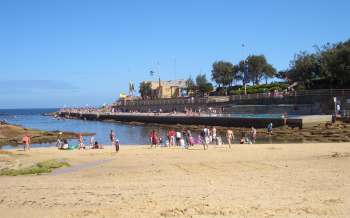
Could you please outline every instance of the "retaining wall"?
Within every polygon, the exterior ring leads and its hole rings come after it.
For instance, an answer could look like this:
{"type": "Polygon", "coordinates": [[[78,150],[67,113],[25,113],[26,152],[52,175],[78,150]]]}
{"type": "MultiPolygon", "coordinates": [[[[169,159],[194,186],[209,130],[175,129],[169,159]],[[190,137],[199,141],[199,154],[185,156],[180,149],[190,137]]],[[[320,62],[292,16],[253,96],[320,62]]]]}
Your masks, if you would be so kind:
{"type": "Polygon", "coordinates": [[[241,99],[237,98],[225,101],[213,102],[206,102],[205,99],[193,102],[189,99],[169,99],[151,100],[146,104],[139,104],[127,103],[120,105],[116,105],[115,108],[124,111],[138,111],[142,112],[155,111],[161,109],[165,112],[171,112],[175,107],[177,111],[184,111],[185,108],[191,108],[197,112],[199,108],[203,111],[207,110],[209,107],[214,108],[219,108],[223,107],[230,110],[227,112],[242,113],[262,113],[266,114],[271,113],[282,113],[286,112],[292,114],[306,115],[325,114],[334,114],[334,102],[333,97],[337,97],[338,101],[342,106],[342,109],[350,109],[350,95],[346,94],[342,95],[323,95],[311,94],[304,96],[294,96],[274,97],[255,99],[241,99]]]}
{"type": "MultiPolygon", "coordinates": [[[[284,125],[284,119],[280,118],[248,118],[217,116],[206,116],[194,117],[174,115],[175,116],[161,115],[157,115],[123,114],[104,114],[88,113],[84,114],[82,113],[78,113],[60,112],[59,115],[63,117],[71,118],[75,118],[89,120],[113,120],[123,122],[134,122],[147,123],[170,124],[197,125],[217,126],[232,127],[246,127],[248,128],[253,126],[257,128],[266,128],[271,121],[275,127],[282,126],[284,125]]],[[[291,119],[293,118],[287,120],[287,124],[290,125],[301,128],[302,126],[302,119],[291,119]]]]}

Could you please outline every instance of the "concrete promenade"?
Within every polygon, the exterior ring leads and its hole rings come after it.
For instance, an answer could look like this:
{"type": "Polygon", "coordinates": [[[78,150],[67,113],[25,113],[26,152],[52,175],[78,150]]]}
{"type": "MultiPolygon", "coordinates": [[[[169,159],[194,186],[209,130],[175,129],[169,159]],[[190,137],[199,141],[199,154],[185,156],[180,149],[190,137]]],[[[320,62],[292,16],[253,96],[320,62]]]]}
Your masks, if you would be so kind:
{"type": "Polygon", "coordinates": [[[285,125],[301,128],[308,126],[322,123],[331,122],[332,116],[330,115],[319,115],[301,116],[289,117],[285,120],[282,116],[274,115],[255,115],[251,116],[247,115],[217,114],[188,115],[181,113],[176,114],[164,113],[159,114],[151,113],[121,113],[99,112],[83,112],[61,111],[57,113],[61,117],[88,120],[96,120],[103,121],[110,120],[122,122],[132,122],[147,123],[168,124],[195,125],[217,126],[230,127],[246,127],[248,128],[253,126],[257,128],[266,128],[271,121],[276,128],[285,125]]]}

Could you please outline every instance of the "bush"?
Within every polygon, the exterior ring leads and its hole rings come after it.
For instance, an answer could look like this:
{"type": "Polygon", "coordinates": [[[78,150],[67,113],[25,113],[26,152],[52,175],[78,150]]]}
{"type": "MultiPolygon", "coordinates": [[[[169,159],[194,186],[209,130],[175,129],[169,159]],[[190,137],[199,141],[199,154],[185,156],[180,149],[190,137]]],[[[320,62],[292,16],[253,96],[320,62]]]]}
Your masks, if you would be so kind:
{"type": "MultiPolygon", "coordinates": [[[[247,86],[247,94],[264,93],[268,92],[272,92],[276,90],[278,91],[282,91],[287,89],[288,88],[288,84],[284,83],[272,83],[270,84],[265,84],[253,86],[247,86]]],[[[244,94],[244,86],[236,86],[235,89],[230,89],[229,94],[232,95],[237,95],[244,94]]]]}

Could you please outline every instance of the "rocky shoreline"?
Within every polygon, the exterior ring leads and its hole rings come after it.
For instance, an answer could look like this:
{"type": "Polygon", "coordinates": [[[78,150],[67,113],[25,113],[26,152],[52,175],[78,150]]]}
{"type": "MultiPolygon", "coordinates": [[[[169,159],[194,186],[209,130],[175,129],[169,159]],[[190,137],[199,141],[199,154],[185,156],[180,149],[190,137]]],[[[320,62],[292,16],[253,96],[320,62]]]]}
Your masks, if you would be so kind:
{"type": "MultiPolygon", "coordinates": [[[[34,129],[28,128],[18,125],[13,125],[5,122],[1,122],[0,125],[0,146],[9,145],[11,145],[16,146],[21,144],[22,138],[25,133],[29,134],[31,138],[31,143],[35,144],[46,143],[51,143],[56,141],[59,134],[60,136],[61,134],[61,139],[73,139],[78,138],[79,133],[73,132],[61,132],[57,130],[58,131],[45,131],[34,129]]],[[[84,136],[89,136],[94,135],[94,133],[80,133],[84,136]]]]}
{"type": "MultiPolygon", "coordinates": [[[[258,138],[263,139],[264,142],[279,143],[300,143],[323,142],[350,142],[350,124],[339,121],[335,123],[331,124],[318,124],[311,127],[303,128],[303,129],[287,127],[288,126],[274,128],[272,136],[268,134],[266,129],[257,129],[258,138]]],[[[244,134],[249,136],[250,128],[231,128],[234,132],[236,136],[240,137],[244,134]]],[[[193,131],[199,131],[205,127],[203,126],[192,126],[176,125],[175,129],[190,129],[193,131]]],[[[225,135],[227,127],[216,126],[217,131],[222,135],[225,135]]],[[[165,125],[159,125],[166,128],[171,126],[165,125]]],[[[174,126],[171,127],[174,128],[174,126]]]]}

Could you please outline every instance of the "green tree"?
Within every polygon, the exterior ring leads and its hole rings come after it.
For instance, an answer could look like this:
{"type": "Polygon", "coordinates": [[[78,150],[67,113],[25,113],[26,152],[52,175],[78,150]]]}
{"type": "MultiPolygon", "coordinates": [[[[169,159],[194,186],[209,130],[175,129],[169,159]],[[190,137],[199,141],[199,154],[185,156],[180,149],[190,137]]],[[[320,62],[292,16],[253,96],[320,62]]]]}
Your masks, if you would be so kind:
{"type": "Polygon", "coordinates": [[[348,41],[338,43],[333,45],[328,44],[319,52],[321,65],[321,76],[331,82],[329,84],[333,85],[337,88],[345,88],[346,85],[350,85],[350,40],[346,40],[348,41]]]}
{"type": "Polygon", "coordinates": [[[313,53],[301,52],[295,56],[291,63],[289,69],[285,73],[288,80],[292,82],[302,82],[307,89],[316,88],[348,88],[350,85],[350,40],[346,40],[348,41],[332,44],[328,43],[320,48],[316,46],[316,52],[313,53]]]}
{"type": "Polygon", "coordinates": [[[302,52],[298,54],[297,54],[294,59],[291,63],[290,68],[286,74],[288,79],[294,82],[302,82],[305,86],[305,88],[311,88],[314,79],[320,79],[321,73],[320,59],[318,55],[314,54],[310,54],[306,52],[302,52]]]}
{"type": "Polygon", "coordinates": [[[287,80],[287,75],[288,71],[286,70],[280,70],[282,71],[278,71],[276,75],[276,78],[283,80],[287,80]]]}
{"type": "Polygon", "coordinates": [[[233,82],[234,80],[237,84],[239,81],[243,81],[243,67],[241,68],[240,64],[236,64],[238,65],[234,65],[233,68],[233,82]]]}
{"type": "Polygon", "coordinates": [[[249,78],[253,85],[258,85],[263,77],[270,78],[268,77],[273,77],[276,73],[276,69],[272,67],[272,65],[268,63],[265,56],[263,55],[251,55],[247,57],[248,67],[248,72],[249,78]]]}
{"type": "Polygon", "coordinates": [[[194,93],[196,90],[196,85],[193,79],[191,78],[193,77],[189,77],[186,81],[186,85],[187,93],[194,93]]]}
{"type": "Polygon", "coordinates": [[[143,81],[145,82],[141,82],[139,88],[139,92],[142,98],[144,99],[151,98],[152,93],[151,82],[147,82],[143,81]]]}
{"type": "Polygon", "coordinates": [[[226,87],[232,85],[232,84],[234,77],[233,64],[229,62],[221,61],[216,61],[218,62],[214,62],[212,66],[212,80],[213,80],[220,86],[226,87]]]}
{"type": "Polygon", "coordinates": [[[205,74],[199,74],[198,76],[197,74],[196,80],[196,84],[198,88],[198,91],[203,95],[205,94],[213,91],[213,85],[210,83],[208,81],[205,74]]]}
{"type": "Polygon", "coordinates": [[[265,84],[267,84],[268,83],[268,79],[271,78],[275,78],[273,77],[277,76],[277,71],[272,65],[267,63],[264,68],[263,71],[264,72],[263,76],[265,80],[265,84]]]}

